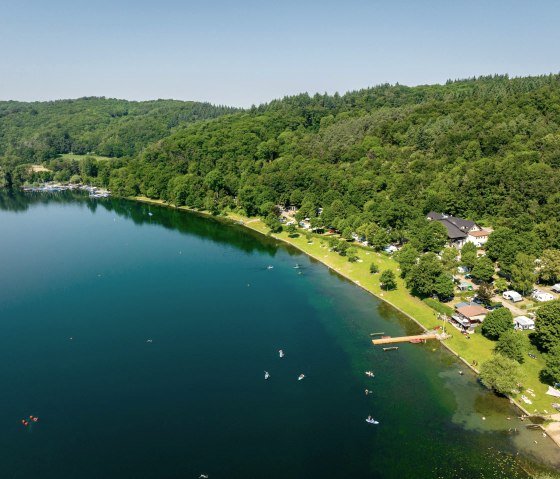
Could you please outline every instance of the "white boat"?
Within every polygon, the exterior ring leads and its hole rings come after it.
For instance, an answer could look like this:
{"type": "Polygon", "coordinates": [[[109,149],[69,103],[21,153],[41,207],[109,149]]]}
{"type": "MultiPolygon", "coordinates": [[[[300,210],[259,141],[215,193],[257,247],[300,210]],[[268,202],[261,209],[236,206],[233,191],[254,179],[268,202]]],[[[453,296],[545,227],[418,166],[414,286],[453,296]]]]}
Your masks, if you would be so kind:
{"type": "Polygon", "coordinates": [[[304,374],[300,374],[298,377],[298,380],[302,380],[306,377],[305,376],[304,374]]]}
{"type": "Polygon", "coordinates": [[[295,264],[294,269],[300,269],[300,265],[296,263],[296,266],[295,264]]]}
{"type": "Polygon", "coordinates": [[[372,377],[375,377],[374,373],[370,371],[367,371],[365,372],[366,376],[374,378],[372,377]]]}
{"type": "Polygon", "coordinates": [[[270,265],[266,267],[268,268],[267,269],[271,270],[271,269],[275,268],[271,265],[270,265]]]}
{"type": "Polygon", "coordinates": [[[282,349],[280,350],[279,351],[279,357],[282,358],[284,357],[284,353],[282,349]]]}
{"type": "Polygon", "coordinates": [[[264,378],[265,380],[269,379],[270,375],[267,371],[265,371],[264,378]]]}
{"type": "Polygon", "coordinates": [[[366,422],[370,424],[379,424],[379,422],[370,417],[369,415],[368,418],[365,419],[366,422]]]}

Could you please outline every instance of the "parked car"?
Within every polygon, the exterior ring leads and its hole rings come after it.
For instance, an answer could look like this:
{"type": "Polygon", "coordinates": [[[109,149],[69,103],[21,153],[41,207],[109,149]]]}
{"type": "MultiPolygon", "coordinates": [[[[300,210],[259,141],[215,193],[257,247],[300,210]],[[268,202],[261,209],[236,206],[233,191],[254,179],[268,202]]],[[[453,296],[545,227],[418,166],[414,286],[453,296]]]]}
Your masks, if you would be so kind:
{"type": "Polygon", "coordinates": [[[491,311],[504,307],[502,303],[496,303],[494,304],[493,304],[485,306],[487,310],[491,311]]]}

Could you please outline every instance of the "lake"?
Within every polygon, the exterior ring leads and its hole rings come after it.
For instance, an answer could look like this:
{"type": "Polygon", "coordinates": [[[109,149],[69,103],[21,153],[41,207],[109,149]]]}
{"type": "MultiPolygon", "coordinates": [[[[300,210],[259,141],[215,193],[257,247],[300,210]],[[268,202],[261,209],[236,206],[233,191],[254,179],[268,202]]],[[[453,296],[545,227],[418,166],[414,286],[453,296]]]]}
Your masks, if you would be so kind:
{"type": "Polygon", "coordinates": [[[196,478],[205,473],[210,478],[468,478],[475,477],[524,478],[541,463],[560,467],[558,449],[538,431],[527,431],[508,401],[488,393],[464,367],[438,343],[401,345],[398,351],[386,352],[371,346],[369,333],[382,331],[391,336],[417,332],[419,328],[392,308],[296,250],[238,226],[187,213],[117,199],[91,200],[72,193],[27,194],[2,192],[0,196],[0,478],[196,478]],[[40,418],[26,427],[20,421],[32,415],[40,418]],[[365,423],[368,414],[380,422],[377,426],[365,423]],[[375,378],[365,377],[367,369],[375,372],[375,378]]]}

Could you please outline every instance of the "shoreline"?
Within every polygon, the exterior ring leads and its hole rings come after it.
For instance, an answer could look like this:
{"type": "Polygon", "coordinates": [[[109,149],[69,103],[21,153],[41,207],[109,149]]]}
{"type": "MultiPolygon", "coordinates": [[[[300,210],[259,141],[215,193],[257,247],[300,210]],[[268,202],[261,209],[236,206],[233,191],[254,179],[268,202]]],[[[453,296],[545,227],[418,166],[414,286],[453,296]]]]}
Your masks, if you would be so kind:
{"type": "MultiPolygon", "coordinates": [[[[330,270],[341,276],[372,295],[377,299],[383,301],[411,320],[422,329],[422,331],[427,332],[428,328],[410,314],[386,298],[382,293],[378,294],[351,277],[346,273],[335,268],[316,255],[304,249],[295,242],[290,241],[273,233],[266,233],[255,226],[263,223],[259,218],[249,219],[236,214],[232,217],[224,216],[215,216],[210,213],[186,207],[176,207],[161,200],[155,200],[145,197],[130,197],[129,200],[166,207],[177,210],[181,210],[232,224],[237,224],[264,236],[268,236],[276,240],[295,248],[299,251],[324,265],[330,270]]],[[[548,426],[560,423],[553,422],[546,425],[540,424],[541,429],[546,432],[549,438],[560,448],[560,427],[555,427],[549,430],[548,426]]],[[[468,367],[478,376],[479,371],[448,344],[443,340],[438,342],[468,367]]],[[[506,395],[511,404],[515,406],[526,416],[533,416],[520,403],[513,398],[506,395]]]]}

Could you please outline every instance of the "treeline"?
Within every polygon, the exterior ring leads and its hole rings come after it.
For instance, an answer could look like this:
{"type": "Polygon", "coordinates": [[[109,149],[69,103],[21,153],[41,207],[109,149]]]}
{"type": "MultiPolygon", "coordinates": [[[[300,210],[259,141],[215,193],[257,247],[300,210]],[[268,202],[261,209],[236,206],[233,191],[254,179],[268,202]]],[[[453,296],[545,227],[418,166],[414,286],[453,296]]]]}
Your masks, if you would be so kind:
{"type": "Polygon", "coordinates": [[[560,76],[549,76],[510,79],[505,76],[486,77],[432,86],[410,87],[384,85],[343,95],[298,95],[213,120],[195,123],[154,144],[124,167],[112,172],[110,182],[114,193],[125,195],[140,194],[169,201],[175,204],[220,211],[229,208],[238,208],[249,215],[269,215],[274,205],[295,205],[313,219],[323,207],[320,223],[342,230],[348,228],[386,235],[392,240],[402,240],[428,210],[445,212],[503,228],[520,244],[530,244],[535,254],[547,247],[560,248],[560,76]]]}
{"type": "MultiPolygon", "coordinates": [[[[231,110],[208,105],[166,101],[136,103],[101,99],[87,99],[49,104],[1,103],[2,129],[13,133],[0,135],[4,157],[11,154],[20,161],[48,159],[47,166],[61,177],[79,175],[110,188],[115,195],[140,195],[217,212],[235,208],[249,215],[275,216],[275,205],[293,205],[316,226],[327,226],[360,234],[376,244],[413,238],[413,232],[424,231],[421,242],[429,243],[429,234],[420,220],[429,209],[456,215],[499,228],[501,238],[507,239],[506,267],[521,249],[538,256],[545,248],[560,248],[560,79],[559,75],[509,79],[497,76],[449,82],[444,85],[411,87],[383,85],[342,95],[298,95],[227,115],[231,110]],[[83,166],[81,162],[51,157],[67,151],[122,157],[120,161],[83,166]],[[63,142],[50,150],[37,147],[47,136],[63,142]],[[37,119],[38,108],[51,117],[54,131],[37,119]],[[223,116],[186,125],[168,134],[179,123],[219,115],[223,116]],[[71,146],[66,145],[63,132],[67,123],[71,146]],[[57,116],[49,108],[58,108],[69,113],[57,116]]],[[[434,250],[428,245],[416,245],[424,250],[434,250]]]]}
{"type": "Polygon", "coordinates": [[[111,157],[134,156],[150,143],[156,141],[169,134],[177,126],[238,111],[233,108],[213,105],[205,103],[164,100],[138,102],[92,97],[73,100],[63,100],[47,102],[32,102],[0,101],[0,161],[5,164],[35,163],[45,161],[64,153],[87,154],[87,153],[111,157]]]}

